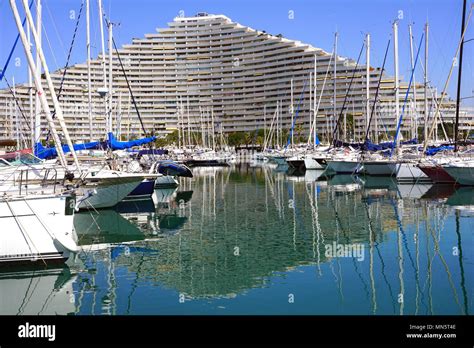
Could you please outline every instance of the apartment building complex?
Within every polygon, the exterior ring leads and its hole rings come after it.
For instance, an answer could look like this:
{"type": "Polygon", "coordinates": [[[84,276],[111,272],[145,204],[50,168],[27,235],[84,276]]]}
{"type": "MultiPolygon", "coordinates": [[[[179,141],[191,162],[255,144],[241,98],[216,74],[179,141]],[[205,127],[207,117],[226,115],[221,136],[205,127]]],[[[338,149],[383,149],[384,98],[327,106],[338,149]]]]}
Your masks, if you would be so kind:
{"type": "MultiPolygon", "coordinates": [[[[193,17],[177,17],[167,26],[119,48],[119,56],[113,51],[112,78],[112,93],[104,93],[109,86],[108,61],[101,56],[91,61],[93,133],[89,130],[87,67],[85,63],[72,66],[67,69],[61,91],[60,103],[70,132],[75,141],[105,138],[107,117],[111,114],[114,131],[124,138],[140,137],[144,134],[128,87],[129,83],[145,129],[158,135],[164,135],[178,128],[198,132],[209,126],[219,133],[254,130],[269,127],[278,105],[280,127],[289,130],[293,119],[297,127],[307,132],[315,114],[318,137],[325,139],[330,138],[336,119],[341,118],[341,129],[346,128],[346,141],[361,139],[365,134],[367,114],[371,112],[379,79],[381,83],[372,126],[382,132],[394,132],[396,125],[394,77],[376,67],[366,69],[364,53],[358,65],[354,59],[337,56],[334,63],[334,53],[313,46],[247,27],[234,22],[226,16],[201,13],[193,17]],[[112,111],[108,107],[108,97],[112,97],[112,111]]],[[[0,91],[0,138],[14,138],[18,127],[26,134],[30,134],[27,120],[33,117],[34,105],[30,108],[30,94],[36,92],[26,84],[16,85],[16,102],[8,88],[0,91]]],[[[424,85],[416,81],[415,93],[409,92],[403,129],[408,137],[414,134],[414,127],[424,125],[424,85]]],[[[455,103],[446,97],[441,108],[444,121],[450,123],[454,118],[455,103]]],[[[428,92],[428,111],[432,114],[436,108],[435,101],[439,97],[431,87],[428,92]]],[[[398,94],[401,112],[408,84],[401,81],[398,94]]],[[[52,72],[53,83],[59,91],[64,70],[52,72]]],[[[467,129],[473,121],[473,116],[463,112],[461,129],[467,129]]],[[[42,121],[42,131],[46,133],[46,122],[42,121]]]]}

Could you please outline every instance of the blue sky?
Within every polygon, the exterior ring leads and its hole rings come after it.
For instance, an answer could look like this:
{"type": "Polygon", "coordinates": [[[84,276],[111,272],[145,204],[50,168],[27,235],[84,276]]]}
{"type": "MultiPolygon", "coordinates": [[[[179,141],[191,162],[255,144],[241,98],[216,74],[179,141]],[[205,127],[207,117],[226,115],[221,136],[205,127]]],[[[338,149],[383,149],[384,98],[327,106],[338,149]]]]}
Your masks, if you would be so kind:
{"type": "MultiPolygon", "coordinates": [[[[339,33],[338,54],[356,59],[366,32],[372,35],[372,65],[382,65],[384,49],[392,31],[391,24],[401,13],[399,37],[400,74],[408,80],[410,71],[409,52],[408,23],[413,23],[415,43],[418,44],[426,19],[430,24],[429,71],[430,79],[440,92],[443,88],[460,35],[462,0],[269,0],[103,0],[105,13],[120,26],[115,28],[114,36],[118,45],[131,42],[132,38],[138,38],[162,28],[182,11],[188,17],[200,12],[223,14],[244,25],[304,42],[331,52],[335,30],[339,33]],[[289,11],[293,11],[294,19],[289,19],[289,11]]],[[[76,22],[71,16],[71,11],[75,11],[76,19],[81,5],[81,0],[43,0],[43,13],[45,38],[44,45],[50,71],[64,66],[76,22]]],[[[8,0],[0,0],[0,69],[2,69],[17,33],[8,0]]],[[[465,44],[462,97],[474,96],[474,40],[465,44]]],[[[17,82],[24,82],[26,78],[26,61],[20,44],[12,57],[20,58],[20,66],[11,63],[5,75],[11,80],[14,75],[17,82]]],[[[71,63],[85,62],[85,16],[81,20],[78,34],[72,54],[71,63]]],[[[96,56],[100,48],[100,41],[96,0],[91,0],[92,32],[92,55],[96,56]]],[[[457,74],[456,69],[448,90],[451,96],[455,97],[457,74]]],[[[393,74],[393,52],[391,49],[387,65],[388,72],[393,74]]],[[[474,29],[472,25],[467,31],[466,39],[474,38],[474,29]]],[[[464,100],[463,105],[474,105],[474,98],[464,100]]],[[[422,80],[422,70],[417,68],[417,80],[422,80]]],[[[0,86],[6,85],[3,80],[0,86]]]]}

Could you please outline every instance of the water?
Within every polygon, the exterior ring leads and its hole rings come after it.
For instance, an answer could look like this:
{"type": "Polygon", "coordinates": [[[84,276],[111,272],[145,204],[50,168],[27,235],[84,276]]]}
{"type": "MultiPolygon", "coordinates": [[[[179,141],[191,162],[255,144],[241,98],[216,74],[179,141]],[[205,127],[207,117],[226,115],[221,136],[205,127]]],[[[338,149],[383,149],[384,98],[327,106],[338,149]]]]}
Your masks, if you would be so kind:
{"type": "Polygon", "coordinates": [[[285,170],[267,166],[252,167],[245,164],[231,168],[195,168],[193,179],[183,179],[178,190],[157,190],[153,201],[122,204],[114,210],[76,214],[75,225],[83,251],[64,268],[32,271],[11,271],[0,273],[0,314],[154,314],[392,314],[396,315],[467,314],[472,312],[473,280],[474,189],[424,185],[397,185],[392,179],[337,176],[329,180],[316,180],[321,172],[313,171],[301,176],[288,175],[285,170]]]}

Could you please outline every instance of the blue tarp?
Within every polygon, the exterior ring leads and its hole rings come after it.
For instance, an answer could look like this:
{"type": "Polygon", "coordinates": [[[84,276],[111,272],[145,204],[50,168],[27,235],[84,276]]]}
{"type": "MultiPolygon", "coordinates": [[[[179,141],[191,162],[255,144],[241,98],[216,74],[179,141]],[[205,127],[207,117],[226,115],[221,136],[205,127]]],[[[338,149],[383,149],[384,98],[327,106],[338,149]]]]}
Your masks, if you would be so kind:
{"type": "MultiPolygon", "coordinates": [[[[385,142],[377,144],[372,143],[369,139],[363,143],[352,143],[344,142],[340,140],[334,140],[334,147],[351,147],[355,149],[360,149],[366,151],[381,151],[393,148],[394,144],[393,142],[385,142]]],[[[402,142],[401,141],[401,145],[408,145],[412,144],[413,145],[418,143],[417,138],[402,142]]]]}
{"type": "MultiPolygon", "coordinates": [[[[145,150],[140,150],[138,151],[138,155],[139,157],[145,155],[165,155],[169,153],[169,151],[165,149],[143,149],[145,150]]],[[[136,150],[135,152],[137,152],[136,150]]]]}
{"type": "Polygon", "coordinates": [[[432,156],[441,151],[445,151],[454,150],[454,146],[441,146],[437,147],[431,147],[426,150],[425,154],[429,156],[432,156]]]}
{"type": "Polygon", "coordinates": [[[108,146],[113,150],[121,150],[130,148],[134,146],[138,146],[142,145],[147,144],[156,140],[155,136],[145,138],[134,140],[122,142],[115,139],[113,133],[109,132],[108,135],[108,146]]]}
{"type": "MultiPolygon", "coordinates": [[[[377,144],[372,143],[369,139],[363,144],[363,148],[364,150],[373,151],[381,151],[389,149],[391,149],[395,146],[393,142],[385,142],[377,144]]],[[[404,145],[414,145],[418,143],[418,142],[417,138],[402,142],[399,144],[404,145]]]]}
{"type": "MultiPolygon", "coordinates": [[[[57,151],[55,147],[49,148],[50,147],[45,147],[40,143],[35,144],[34,152],[35,156],[41,159],[52,158],[58,157],[57,151]]],[[[75,144],[74,143],[73,147],[75,151],[82,150],[95,149],[100,146],[100,142],[89,142],[91,143],[75,144]]],[[[66,153],[70,152],[69,145],[62,145],[63,152],[66,153]]]]}

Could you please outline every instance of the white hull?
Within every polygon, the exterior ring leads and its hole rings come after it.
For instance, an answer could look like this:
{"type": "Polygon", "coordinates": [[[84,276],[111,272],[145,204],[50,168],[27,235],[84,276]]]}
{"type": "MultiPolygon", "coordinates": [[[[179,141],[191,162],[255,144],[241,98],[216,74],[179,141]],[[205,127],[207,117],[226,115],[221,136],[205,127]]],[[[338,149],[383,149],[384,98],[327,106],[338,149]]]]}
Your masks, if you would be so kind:
{"type": "Polygon", "coordinates": [[[29,264],[34,263],[63,262],[69,258],[72,252],[77,252],[77,248],[75,232],[73,226],[74,199],[68,199],[64,196],[32,196],[4,199],[0,199],[0,216],[2,236],[0,247],[0,265],[10,263],[24,263],[29,264]]]}
{"type": "Polygon", "coordinates": [[[141,183],[143,178],[140,175],[135,177],[122,177],[106,179],[107,180],[101,180],[101,184],[95,187],[89,188],[86,187],[78,190],[78,194],[82,195],[82,197],[78,199],[77,209],[86,209],[93,208],[97,209],[113,207],[121,201],[141,183]]]}
{"type": "Polygon", "coordinates": [[[397,165],[396,178],[399,183],[431,183],[431,179],[422,171],[418,168],[417,164],[413,163],[398,163],[397,165]]]}
{"type": "Polygon", "coordinates": [[[305,166],[307,170],[322,169],[324,169],[318,162],[311,157],[310,156],[306,156],[304,160],[305,166]]]}
{"type": "Polygon", "coordinates": [[[174,177],[170,176],[164,176],[164,175],[158,177],[155,182],[155,187],[158,188],[174,188],[178,186],[179,186],[179,184],[177,180],[174,177]]]}

